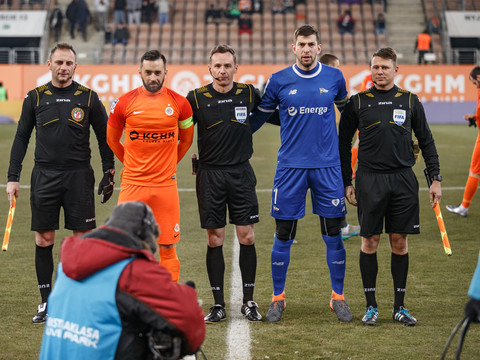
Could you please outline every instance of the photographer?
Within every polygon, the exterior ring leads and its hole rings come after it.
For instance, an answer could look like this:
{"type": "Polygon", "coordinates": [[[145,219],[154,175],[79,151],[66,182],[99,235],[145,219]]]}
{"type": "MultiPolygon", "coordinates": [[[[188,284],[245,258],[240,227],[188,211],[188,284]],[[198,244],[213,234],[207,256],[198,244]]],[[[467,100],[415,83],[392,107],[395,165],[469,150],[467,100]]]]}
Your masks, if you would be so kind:
{"type": "Polygon", "coordinates": [[[198,304],[195,290],[191,287],[173,282],[169,273],[154,257],[158,228],[151,209],[143,202],[125,202],[115,207],[111,216],[101,227],[80,237],[73,236],[64,239],[61,250],[56,283],[48,300],[48,315],[39,359],[149,359],[153,355],[149,349],[153,347],[158,358],[179,359],[185,355],[195,353],[199,348],[205,336],[204,314],[198,304]]]}

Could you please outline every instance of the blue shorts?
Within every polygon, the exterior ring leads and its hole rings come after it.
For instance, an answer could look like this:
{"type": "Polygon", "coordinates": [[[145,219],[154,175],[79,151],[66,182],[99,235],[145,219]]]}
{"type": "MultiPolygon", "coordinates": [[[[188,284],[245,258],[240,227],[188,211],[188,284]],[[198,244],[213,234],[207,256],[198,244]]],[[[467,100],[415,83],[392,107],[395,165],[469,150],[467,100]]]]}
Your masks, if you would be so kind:
{"type": "Polygon", "coordinates": [[[307,169],[277,167],[274,180],[272,195],[272,199],[271,216],[277,219],[284,220],[296,220],[304,217],[307,190],[310,189],[312,202],[312,211],[313,213],[326,218],[340,218],[346,214],[343,183],[340,166],[336,167],[307,169]]]}

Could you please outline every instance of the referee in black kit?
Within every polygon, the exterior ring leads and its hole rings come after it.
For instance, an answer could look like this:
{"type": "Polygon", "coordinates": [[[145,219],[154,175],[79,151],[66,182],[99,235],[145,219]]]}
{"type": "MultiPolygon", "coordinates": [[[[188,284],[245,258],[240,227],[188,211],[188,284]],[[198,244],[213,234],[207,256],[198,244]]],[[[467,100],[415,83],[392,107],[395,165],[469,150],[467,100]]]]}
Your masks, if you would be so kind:
{"type": "Polygon", "coordinates": [[[417,321],[404,306],[404,302],[409,260],[408,255],[407,234],[419,234],[419,213],[418,182],[412,168],[415,163],[415,159],[412,146],[412,129],[417,139],[427,167],[433,180],[430,190],[430,201],[433,207],[441,198],[441,178],[436,147],[426,119],[423,107],[417,95],[397,87],[394,83],[394,78],[398,71],[396,52],[391,48],[382,48],[374,53],[371,62],[371,70],[374,86],[351,97],[341,115],[339,131],[339,146],[346,199],[349,203],[357,207],[362,241],[360,255],[360,267],[366,299],[367,310],[361,322],[367,325],[376,325],[379,313],[375,296],[377,271],[378,273],[377,252],[384,221],[391,247],[391,270],[394,286],[394,296],[393,319],[407,326],[414,326],[417,321]],[[358,127],[360,144],[359,146],[358,167],[356,174],[355,190],[352,184],[351,153],[351,141],[358,127]]]}
{"type": "Polygon", "coordinates": [[[95,132],[102,160],[103,177],[100,183],[98,194],[102,194],[101,203],[107,202],[113,191],[114,157],[106,142],[107,114],[96,93],[74,81],[73,77],[76,67],[76,54],[71,45],[62,42],[52,49],[47,63],[52,75],[51,81],[28,92],[25,98],[14,141],[12,146],[8,174],[7,193],[11,206],[14,198],[19,197],[19,182],[22,165],[33,129],[36,133],[35,162],[31,178],[31,230],[35,232],[36,249],[35,254],[35,266],[42,302],[38,307],[38,313],[32,318],[33,323],[45,323],[47,316],[47,298],[51,291],[54,265],[52,252],[55,238],[55,230],[59,229],[59,210],[63,206],[65,217],[65,228],[72,230],[74,235],[79,236],[96,227],[94,200],[94,173],[90,163],[91,154],[90,143],[90,125],[95,132]]]}
{"type": "Polygon", "coordinates": [[[254,232],[254,223],[258,223],[258,204],[255,190],[256,178],[249,161],[253,153],[252,138],[249,114],[255,109],[260,101],[260,93],[252,85],[234,82],[234,76],[238,68],[235,51],[229,45],[217,45],[210,52],[209,70],[214,82],[192,91],[187,96],[193,110],[193,121],[197,124],[199,157],[196,181],[196,188],[201,226],[207,230],[208,245],[206,257],[206,263],[208,275],[215,302],[205,319],[206,323],[216,323],[226,317],[224,294],[224,277],[225,265],[222,247],[225,239],[226,214],[228,206],[229,222],[236,225],[236,232],[240,246],[239,260],[243,289],[243,304],[240,310],[249,321],[261,321],[262,317],[257,310],[258,306],[253,300],[257,261],[254,232]]]}

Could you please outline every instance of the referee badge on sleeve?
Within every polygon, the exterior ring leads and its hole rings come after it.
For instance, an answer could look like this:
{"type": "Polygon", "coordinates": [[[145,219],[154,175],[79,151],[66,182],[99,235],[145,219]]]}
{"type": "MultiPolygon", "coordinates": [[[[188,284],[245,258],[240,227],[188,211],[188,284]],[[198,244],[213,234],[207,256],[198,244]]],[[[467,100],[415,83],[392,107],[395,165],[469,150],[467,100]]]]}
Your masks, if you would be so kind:
{"type": "Polygon", "coordinates": [[[393,114],[393,121],[394,121],[396,125],[400,126],[403,125],[406,119],[406,110],[398,109],[394,109],[393,114]]]}
{"type": "Polygon", "coordinates": [[[246,121],[247,117],[247,107],[243,106],[245,107],[235,107],[235,117],[238,122],[243,123],[246,121]]]}

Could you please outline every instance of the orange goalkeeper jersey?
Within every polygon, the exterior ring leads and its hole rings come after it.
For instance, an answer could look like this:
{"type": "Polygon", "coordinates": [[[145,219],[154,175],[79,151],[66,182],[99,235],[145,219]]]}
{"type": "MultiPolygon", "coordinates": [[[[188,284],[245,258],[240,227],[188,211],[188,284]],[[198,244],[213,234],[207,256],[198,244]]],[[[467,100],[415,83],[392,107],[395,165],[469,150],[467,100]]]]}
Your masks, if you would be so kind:
{"type": "Polygon", "coordinates": [[[108,125],[120,130],[124,128],[124,167],[122,183],[149,186],[169,185],[176,182],[177,151],[179,130],[188,128],[193,125],[191,106],[185,97],[165,87],[156,93],[150,93],[143,87],[139,87],[123,95],[112,104],[108,121],[108,125]]]}

